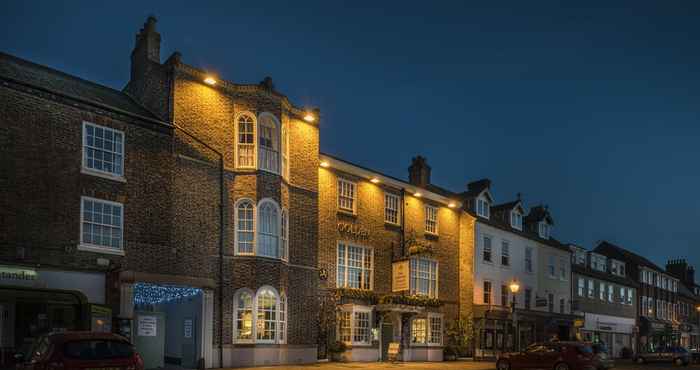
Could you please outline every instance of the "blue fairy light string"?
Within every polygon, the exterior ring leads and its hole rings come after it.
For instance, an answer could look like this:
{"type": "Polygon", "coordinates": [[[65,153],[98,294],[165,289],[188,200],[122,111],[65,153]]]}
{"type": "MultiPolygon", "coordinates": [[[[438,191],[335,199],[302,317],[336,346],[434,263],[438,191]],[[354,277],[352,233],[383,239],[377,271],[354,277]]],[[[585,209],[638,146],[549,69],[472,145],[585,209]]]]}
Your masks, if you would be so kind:
{"type": "Polygon", "coordinates": [[[194,296],[202,293],[202,289],[198,288],[163,285],[158,285],[146,283],[136,283],[134,286],[134,303],[137,305],[154,305],[182,299],[194,296]]]}

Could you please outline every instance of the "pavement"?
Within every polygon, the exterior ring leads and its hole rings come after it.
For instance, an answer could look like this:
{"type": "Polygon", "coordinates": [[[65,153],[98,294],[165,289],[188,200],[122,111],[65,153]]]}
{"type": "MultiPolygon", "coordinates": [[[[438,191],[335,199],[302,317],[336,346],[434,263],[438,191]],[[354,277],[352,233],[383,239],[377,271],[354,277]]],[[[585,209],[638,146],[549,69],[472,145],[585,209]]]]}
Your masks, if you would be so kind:
{"type": "MultiPolygon", "coordinates": [[[[495,362],[453,361],[448,362],[423,362],[387,363],[379,362],[365,363],[355,362],[347,363],[329,362],[306,365],[292,365],[231,369],[234,370],[310,370],[314,369],[321,370],[342,370],[357,369],[370,370],[397,369],[406,370],[410,369],[439,370],[495,370],[495,362]]],[[[640,370],[683,369],[700,369],[700,364],[696,364],[685,367],[681,366],[680,367],[669,363],[645,364],[638,365],[628,361],[618,361],[614,370],[618,369],[631,370],[640,370]]]]}

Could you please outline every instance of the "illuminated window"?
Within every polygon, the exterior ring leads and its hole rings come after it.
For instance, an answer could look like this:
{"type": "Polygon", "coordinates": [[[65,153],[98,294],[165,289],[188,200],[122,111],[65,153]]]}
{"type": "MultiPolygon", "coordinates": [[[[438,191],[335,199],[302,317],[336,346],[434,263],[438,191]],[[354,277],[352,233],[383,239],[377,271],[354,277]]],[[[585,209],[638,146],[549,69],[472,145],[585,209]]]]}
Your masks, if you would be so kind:
{"type": "Polygon", "coordinates": [[[248,114],[243,114],[239,116],[237,124],[237,166],[240,168],[255,168],[255,121],[252,115],[248,114]]]}
{"type": "Polygon", "coordinates": [[[413,319],[411,327],[411,343],[420,344],[426,344],[426,332],[427,330],[426,319],[413,319]]]}
{"type": "Polygon", "coordinates": [[[592,280],[588,280],[588,298],[594,298],[595,296],[594,285],[594,281],[592,280]]]}
{"type": "Polygon", "coordinates": [[[234,341],[242,343],[285,343],[286,339],[286,328],[287,300],[284,294],[280,297],[274,289],[270,287],[261,287],[254,296],[251,291],[245,288],[238,290],[234,296],[234,341]]]}
{"type": "Polygon", "coordinates": [[[259,153],[258,164],[260,169],[263,170],[275,173],[279,173],[279,139],[278,122],[272,115],[265,113],[260,115],[259,120],[259,153]]]}
{"type": "Polygon", "coordinates": [[[124,156],[124,133],[121,131],[93,124],[84,121],[83,126],[83,168],[89,172],[105,175],[108,177],[117,177],[121,178],[123,176],[124,156]]]}
{"type": "Polygon", "coordinates": [[[257,255],[275,258],[280,258],[279,239],[279,225],[280,221],[278,207],[274,201],[268,199],[261,201],[258,207],[258,234],[257,255]]]}
{"type": "Polygon", "coordinates": [[[237,341],[249,341],[253,339],[253,296],[248,292],[242,290],[237,298],[236,323],[236,337],[237,341]]]}
{"type": "Polygon", "coordinates": [[[578,278],[578,296],[582,297],[584,296],[585,284],[585,280],[582,278],[578,278]]]}
{"type": "Polygon", "coordinates": [[[340,178],[338,180],[338,208],[343,211],[349,212],[355,214],[356,204],[356,183],[340,178]]]}
{"type": "Polygon", "coordinates": [[[344,306],[338,314],[338,340],[350,345],[367,344],[371,344],[371,339],[372,317],[371,313],[372,309],[369,307],[355,305],[344,306]]]}
{"type": "Polygon", "coordinates": [[[87,249],[99,252],[121,254],[123,250],[123,204],[84,196],[81,199],[80,249],[87,249]]]}
{"type": "Polygon", "coordinates": [[[240,255],[249,255],[254,254],[254,206],[251,200],[240,200],[236,207],[236,253],[240,255]]]}
{"type": "Polygon", "coordinates": [[[431,234],[438,234],[438,208],[430,205],[425,205],[425,232],[431,234]]]}
{"type": "Polygon", "coordinates": [[[391,193],[385,193],[385,222],[392,224],[399,225],[400,205],[400,201],[399,196],[391,193]]]}
{"type": "Polygon", "coordinates": [[[342,288],[363,289],[368,290],[372,290],[373,262],[373,252],[371,248],[353,245],[342,242],[338,244],[337,257],[337,287],[342,288]]]}
{"type": "Polygon", "coordinates": [[[429,314],[429,321],[430,327],[428,339],[428,344],[441,345],[442,343],[442,336],[443,332],[442,321],[442,316],[429,314]]]}
{"type": "Polygon", "coordinates": [[[415,257],[411,259],[410,266],[410,293],[413,295],[422,295],[434,298],[438,297],[438,261],[415,257]]]}

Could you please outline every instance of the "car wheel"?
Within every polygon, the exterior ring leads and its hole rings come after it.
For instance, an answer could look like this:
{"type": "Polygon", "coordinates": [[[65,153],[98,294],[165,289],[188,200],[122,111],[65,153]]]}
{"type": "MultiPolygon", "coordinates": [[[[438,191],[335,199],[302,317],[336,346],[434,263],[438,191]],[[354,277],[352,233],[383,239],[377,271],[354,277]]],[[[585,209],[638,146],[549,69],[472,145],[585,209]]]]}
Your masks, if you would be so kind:
{"type": "Polygon", "coordinates": [[[497,370],[510,370],[511,368],[510,363],[506,360],[499,360],[496,366],[497,370]]]}
{"type": "Polygon", "coordinates": [[[554,370],[568,370],[570,369],[568,365],[565,363],[560,363],[556,365],[555,364],[554,370]]]}
{"type": "Polygon", "coordinates": [[[636,360],[637,363],[639,364],[643,364],[645,361],[643,357],[638,357],[636,360]]]}
{"type": "Polygon", "coordinates": [[[683,360],[680,358],[676,358],[674,361],[675,364],[679,366],[683,365],[683,360]]]}

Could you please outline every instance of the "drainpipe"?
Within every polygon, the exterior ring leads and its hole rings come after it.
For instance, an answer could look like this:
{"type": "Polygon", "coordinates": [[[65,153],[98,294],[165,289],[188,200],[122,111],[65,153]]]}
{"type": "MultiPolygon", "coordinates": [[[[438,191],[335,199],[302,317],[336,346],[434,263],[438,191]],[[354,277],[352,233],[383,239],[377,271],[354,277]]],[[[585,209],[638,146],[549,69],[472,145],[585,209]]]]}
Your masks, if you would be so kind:
{"type": "Polygon", "coordinates": [[[401,233],[400,241],[401,245],[401,258],[405,258],[405,190],[403,187],[401,190],[401,225],[400,229],[401,233]]]}
{"type": "Polygon", "coordinates": [[[219,335],[219,361],[220,367],[223,367],[223,284],[223,269],[224,247],[224,206],[225,202],[224,179],[224,159],[223,154],[180,126],[173,122],[174,127],[193,139],[213,152],[219,157],[219,185],[220,189],[219,194],[220,199],[219,212],[219,269],[219,285],[218,289],[219,297],[219,322],[220,326],[219,335]]]}

